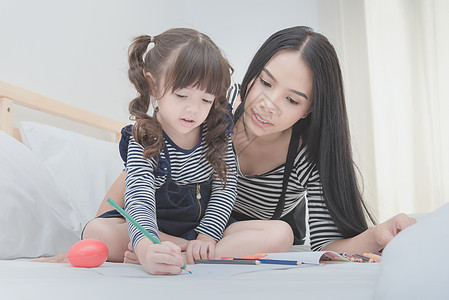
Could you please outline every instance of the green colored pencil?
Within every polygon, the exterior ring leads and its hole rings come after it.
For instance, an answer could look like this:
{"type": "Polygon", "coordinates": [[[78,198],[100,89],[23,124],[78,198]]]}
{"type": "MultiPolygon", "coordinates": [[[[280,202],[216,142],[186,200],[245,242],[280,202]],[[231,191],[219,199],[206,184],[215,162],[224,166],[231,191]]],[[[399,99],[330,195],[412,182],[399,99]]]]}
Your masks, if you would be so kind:
{"type": "MultiPolygon", "coordinates": [[[[116,203],[110,198],[108,198],[107,201],[110,204],[121,214],[127,219],[135,226],[147,237],[154,243],[156,244],[160,244],[162,243],[153,236],[142,226],[127,213],[116,203]]],[[[188,269],[186,265],[184,264],[182,268],[183,269],[191,274],[193,273],[188,269]]]]}

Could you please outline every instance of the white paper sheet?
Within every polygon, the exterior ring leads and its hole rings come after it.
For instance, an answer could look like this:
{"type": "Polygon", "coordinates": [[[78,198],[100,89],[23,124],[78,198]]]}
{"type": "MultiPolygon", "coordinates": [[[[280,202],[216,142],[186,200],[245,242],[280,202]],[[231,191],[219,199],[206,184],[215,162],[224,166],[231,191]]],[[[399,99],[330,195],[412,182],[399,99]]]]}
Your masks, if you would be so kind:
{"type": "MultiPolygon", "coordinates": [[[[319,252],[296,252],[274,253],[270,253],[264,258],[269,259],[291,260],[300,261],[304,263],[298,266],[286,265],[258,264],[260,265],[233,265],[211,264],[203,264],[189,265],[188,267],[192,273],[183,272],[174,276],[202,277],[213,278],[223,278],[240,274],[270,270],[311,267],[316,266],[320,266],[320,258],[326,256],[338,261],[349,261],[333,251],[321,251],[319,252]]],[[[148,274],[141,265],[113,263],[106,263],[99,267],[91,269],[105,276],[118,277],[162,277],[148,274]]]]}
{"type": "MultiPolygon", "coordinates": [[[[211,264],[197,264],[187,266],[193,274],[190,274],[184,271],[181,273],[173,276],[199,277],[216,278],[223,278],[235,275],[253,272],[258,272],[270,270],[296,268],[303,268],[313,266],[311,265],[292,266],[290,265],[270,265],[266,264],[254,265],[233,265],[211,264]]],[[[120,277],[166,277],[148,274],[141,265],[118,263],[106,263],[99,267],[91,269],[105,276],[120,277]]]]}

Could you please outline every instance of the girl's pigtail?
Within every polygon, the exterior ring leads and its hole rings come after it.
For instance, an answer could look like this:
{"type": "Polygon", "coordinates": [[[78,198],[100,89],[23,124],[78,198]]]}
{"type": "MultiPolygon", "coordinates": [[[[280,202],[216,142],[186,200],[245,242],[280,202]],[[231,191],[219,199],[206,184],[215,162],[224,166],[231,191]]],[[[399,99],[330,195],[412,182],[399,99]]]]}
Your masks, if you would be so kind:
{"type": "Polygon", "coordinates": [[[227,151],[228,143],[228,138],[233,125],[231,112],[227,108],[227,98],[223,95],[216,97],[214,106],[211,110],[210,115],[206,121],[208,130],[209,130],[205,137],[208,146],[208,150],[206,154],[206,158],[215,170],[218,177],[225,186],[227,182],[226,178],[228,173],[228,166],[224,158],[227,151]]]}
{"type": "Polygon", "coordinates": [[[146,53],[149,43],[153,41],[152,37],[148,36],[140,36],[135,39],[129,48],[128,54],[130,67],[128,73],[129,78],[132,83],[138,92],[138,96],[129,103],[129,111],[131,115],[130,119],[135,120],[132,134],[137,143],[144,147],[143,156],[148,159],[158,155],[162,150],[164,145],[163,140],[162,127],[156,118],[149,116],[147,113],[150,106],[152,92],[149,83],[145,77],[145,73],[148,72],[144,60],[144,54],[146,53]]]}

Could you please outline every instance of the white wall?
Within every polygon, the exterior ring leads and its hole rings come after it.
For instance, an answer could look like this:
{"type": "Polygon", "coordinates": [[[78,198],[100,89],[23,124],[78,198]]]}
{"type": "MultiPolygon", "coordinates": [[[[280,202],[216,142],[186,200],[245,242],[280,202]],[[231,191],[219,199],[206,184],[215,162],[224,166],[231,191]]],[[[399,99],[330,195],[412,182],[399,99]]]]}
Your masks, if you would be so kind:
{"type": "Polygon", "coordinates": [[[261,44],[273,33],[280,29],[297,25],[307,25],[324,34],[334,44],[341,61],[346,87],[348,108],[355,149],[355,157],[365,179],[365,196],[369,199],[376,199],[373,187],[377,183],[373,169],[371,106],[370,102],[363,0],[279,0],[275,1],[251,0],[246,1],[238,0],[215,1],[201,0],[182,1],[124,0],[117,1],[97,0],[39,0],[0,0],[0,80],[8,82],[41,94],[126,123],[128,119],[127,104],[135,96],[135,92],[127,77],[127,49],[133,37],[143,34],[154,35],[172,27],[191,27],[208,34],[225,53],[235,70],[234,81],[240,82],[252,57],[261,44]]]}
{"type": "Polygon", "coordinates": [[[158,1],[132,0],[122,1],[90,0],[68,1],[46,0],[0,0],[0,10],[2,14],[0,21],[0,80],[4,81],[105,116],[128,122],[127,103],[136,95],[127,78],[127,49],[133,37],[142,34],[156,34],[173,27],[192,27],[209,35],[225,53],[235,69],[234,81],[241,81],[250,60],[257,49],[269,35],[282,28],[297,25],[307,25],[319,29],[317,3],[330,1],[295,0],[267,1],[200,1],[158,1]]]}

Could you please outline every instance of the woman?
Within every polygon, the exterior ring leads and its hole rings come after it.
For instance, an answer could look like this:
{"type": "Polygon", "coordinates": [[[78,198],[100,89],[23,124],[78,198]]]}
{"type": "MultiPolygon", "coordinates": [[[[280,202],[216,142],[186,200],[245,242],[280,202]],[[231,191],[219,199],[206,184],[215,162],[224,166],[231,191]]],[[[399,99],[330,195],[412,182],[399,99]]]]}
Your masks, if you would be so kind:
{"type": "MultiPolygon", "coordinates": [[[[282,30],[272,35],[261,47],[254,57],[242,82],[240,95],[236,97],[233,142],[239,164],[238,193],[232,216],[238,220],[280,218],[288,222],[294,231],[296,243],[300,243],[304,235],[303,221],[305,216],[303,205],[307,194],[311,245],[313,250],[333,250],[339,252],[359,253],[380,250],[401,230],[417,221],[401,214],[388,221],[368,229],[365,214],[374,222],[363,201],[357,184],[351,150],[349,129],[344,97],[341,71],[335,50],[326,38],[307,27],[300,26],[282,30]],[[283,192],[284,173],[287,185],[283,192]]],[[[235,88],[230,91],[231,104],[235,92],[235,88]]]]}

